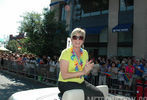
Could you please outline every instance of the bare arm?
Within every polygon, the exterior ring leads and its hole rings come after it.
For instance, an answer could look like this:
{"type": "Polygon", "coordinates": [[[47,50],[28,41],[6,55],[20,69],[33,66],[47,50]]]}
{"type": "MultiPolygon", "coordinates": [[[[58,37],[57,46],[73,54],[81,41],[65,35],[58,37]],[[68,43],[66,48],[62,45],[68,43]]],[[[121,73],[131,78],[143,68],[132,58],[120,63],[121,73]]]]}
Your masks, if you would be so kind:
{"type": "Polygon", "coordinates": [[[137,65],[136,68],[137,69],[141,72],[143,73],[144,72],[140,67],[139,69],[137,65]]]}
{"type": "Polygon", "coordinates": [[[83,75],[88,75],[92,69],[94,65],[93,61],[92,60],[88,61],[87,59],[86,64],[83,71],[84,71],[85,74],[83,75]]]}
{"type": "Polygon", "coordinates": [[[62,60],[61,58],[60,63],[60,68],[61,74],[63,79],[76,78],[81,76],[85,74],[84,71],[78,72],[68,72],[69,62],[65,60],[62,60]]]}
{"type": "Polygon", "coordinates": [[[63,79],[75,78],[79,77],[83,75],[87,75],[93,67],[94,63],[93,64],[90,60],[89,63],[87,60],[87,62],[83,70],[84,71],[78,72],[70,72],[68,71],[69,63],[68,61],[64,60],[61,59],[60,62],[60,68],[61,74],[63,79]]]}

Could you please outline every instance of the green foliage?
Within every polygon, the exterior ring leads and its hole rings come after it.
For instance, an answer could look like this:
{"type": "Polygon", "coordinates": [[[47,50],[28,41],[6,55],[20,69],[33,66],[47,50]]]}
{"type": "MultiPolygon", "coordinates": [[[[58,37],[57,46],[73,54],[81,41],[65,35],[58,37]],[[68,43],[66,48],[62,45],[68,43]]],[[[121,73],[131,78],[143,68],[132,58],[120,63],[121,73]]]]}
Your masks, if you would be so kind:
{"type": "Polygon", "coordinates": [[[25,53],[23,52],[28,52],[26,47],[28,42],[28,40],[26,37],[25,39],[11,40],[8,42],[7,47],[10,51],[14,52],[25,53]],[[17,48],[21,47],[21,49],[20,50],[17,48]]]}
{"type": "Polygon", "coordinates": [[[17,41],[19,44],[21,48],[19,51],[21,53],[26,53],[24,52],[29,53],[28,49],[27,51],[28,42],[28,38],[24,38],[24,39],[17,40],[17,41]]]}
{"type": "Polygon", "coordinates": [[[23,47],[21,51],[22,52],[28,52],[33,53],[39,55],[48,55],[50,56],[59,55],[61,50],[66,47],[66,39],[68,35],[67,31],[66,30],[66,25],[62,22],[57,22],[55,19],[55,13],[51,11],[48,9],[44,9],[44,11],[43,15],[33,12],[31,13],[26,13],[23,17],[22,15],[23,19],[21,22],[21,26],[19,28],[20,33],[26,33],[27,38],[23,40],[18,41],[23,43],[21,43],[21,47],[22,45],[23,47]]]}
{"type": "Polygon", "coordinates": [[[8,49],[13,52],[18,52],[18,47],[20,46],[18,42],[15,40],[10,40],[7,45],[7,49],[8,49]]]}
{"type": "Polygon", "coordinates": [[[47,9],[45,9],[43,23],[43,29],[42,38],[45,42],[43,46],[42,47],[43,53],[44,55],[47,54],[51,56],[54,55],[58,55],[62,49],[66,47],[66,40],[68,33],[67,33],[65,24],[62,22],[57,22],[55,19],[55,12],[52,12],[47,9]]]}
{"type": "Polygon", "coordinates": [[[22,33],[26,33],[27,39],[25,39],[25,47],[22,51],[34,53],[36,54],[38,52],[35,50],[38,50],[33,48],[38,47],[35,45],[39,42],[37,42],[40,38],[39,34],[41,33],[41,29],[42,25],[41,27],[42,23],[41,14],[40,14],[33,12],[31,13],[26,13],[23,17],[22,15],[23,19],[21,22],[21,26],[19,27],[19,31],[22,33]]]}
{"type": "Polygon", "coordinates": [[[41,14],[35,13],[36,12],[28,13],[30,12],[24,14],[26,15],[20,17],[23,17],[23,20],[19,23],[21,24],[19,28],[20,33],[28,33],[26,34],[30,37],[32,37],[32,35],[33,35],[37,32],[41,32],[41,14]]]}

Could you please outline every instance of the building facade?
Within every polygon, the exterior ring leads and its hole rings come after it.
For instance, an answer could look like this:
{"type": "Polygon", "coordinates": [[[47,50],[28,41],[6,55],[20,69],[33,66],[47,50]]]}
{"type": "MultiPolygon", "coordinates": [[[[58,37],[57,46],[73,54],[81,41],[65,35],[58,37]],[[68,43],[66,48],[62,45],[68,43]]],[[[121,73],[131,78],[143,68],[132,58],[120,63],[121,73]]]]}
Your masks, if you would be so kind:
{"type": "Polygon", "coordinates": [[[25,34],[23,33],[19,33],[19,34],[14,36],[12,35],[9,36],[9,40],[15,40],[24,39],[25,38],[25,34]]]}
{"type": "Polygon", "coordinates": [[[80,27],[85,29],[87,34],[86,33],[85,47],[89,52],[91,54],[94,56],[105,56],[109,57],[114,56],[131,56],[147,58],[147,21],[145,21],[145,18],[147,18],[147,6],[144,5],[147,4],[147,0],[62,0],[58,1],[52,0],[50,7],[56,9],[59,11],[57,16],[59,21],[60,20],[65,21],[68,26],[68,30],[70,31],[76,27],[80,27]]]}

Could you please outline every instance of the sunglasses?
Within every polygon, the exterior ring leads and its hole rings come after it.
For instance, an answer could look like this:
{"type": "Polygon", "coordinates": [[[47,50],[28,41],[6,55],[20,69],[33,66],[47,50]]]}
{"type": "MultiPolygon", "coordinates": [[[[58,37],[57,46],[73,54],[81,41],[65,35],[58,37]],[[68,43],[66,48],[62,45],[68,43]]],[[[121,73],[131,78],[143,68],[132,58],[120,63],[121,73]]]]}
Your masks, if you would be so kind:
{"type": "Polygon", "coordinates": [[[82,36],[73,36],[72,39],[75,40],[80,39],[78,40],[83,40],[85,38],[82,36]]]}

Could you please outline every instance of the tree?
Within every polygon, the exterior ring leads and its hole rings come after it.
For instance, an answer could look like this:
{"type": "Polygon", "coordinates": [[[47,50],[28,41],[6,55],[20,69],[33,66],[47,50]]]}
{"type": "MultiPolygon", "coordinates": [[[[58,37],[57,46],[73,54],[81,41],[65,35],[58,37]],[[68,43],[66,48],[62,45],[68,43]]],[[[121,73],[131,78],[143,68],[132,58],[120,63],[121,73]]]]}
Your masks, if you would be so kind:
{"type": "Polygon", "coordinates": [[[40,47],[40,44],[42,44],[40,40],[40,35],[42,31],[41,32],[42,25],[42,21],[41,14],[39,14],[34,12],[28,13],[30,12],[24,14],[26,15],[22,16],[23,18],[24,19],[20,22],[21,24],[19,28],[19,31],[22,33],[26,33],[27,39],[27,41],[25,43],[26,47],[25,45],[26,50],[29,50],[27,51],[35,54],[38,54],[40,50],[39,51],[40,47]]]}
{"type": "Polygon", "coordinates": [[[23,19],[21,22],[21,26],[19,27],[19,31],[22,33],[26,33],[27,39],[27,41],[25,43],[26,47],[25,47],[28,52],[33,53],[39,55],[47,55],[51,56],[58,55],[63,48],[65,48],[66,44],[66,39],[68,35],[67,31],[66,30],[66,25],[62,22],[57,22],[55,19],[55,14],[53,10],[53,12],[48,9],[44,9],[44,11],[43,15],[37,13],[31,12],[33,13],[26,13],[23,17],[22,15],[23,19]]]}
{"type": "Polygon", "coordinates": [[[13,52],[18,52],[18,47],[20,47],[19,43],[15,40],[10,40],[7,45],[6,48],[13,52]]]}
{"type": "Polygon", "coordinates": [[[62,49],[66,47],[66,39],[68,35],[68,32],[66,30],[66,25],[62,22],[61,21],[59,22],[56,21],[55,16],[55,12],[53,11],[48,10],[50,9],[44,9],[44,15],[43,24],[43,28],[42,39],[46,42],[43,46],[42,50],[44,51],[42,52],[51,56],[56,55],[58,55],[62,49]]]}
{"type": "Polygon", "coordinates": [[[8,43],[6,47],[11,51],[13,52],[17,52],[21,53],[28,52],[26,47],[28,42],[28,40],[29,39],[26,38],[22,39],[12,40],[8,41],[8,43]]]}

